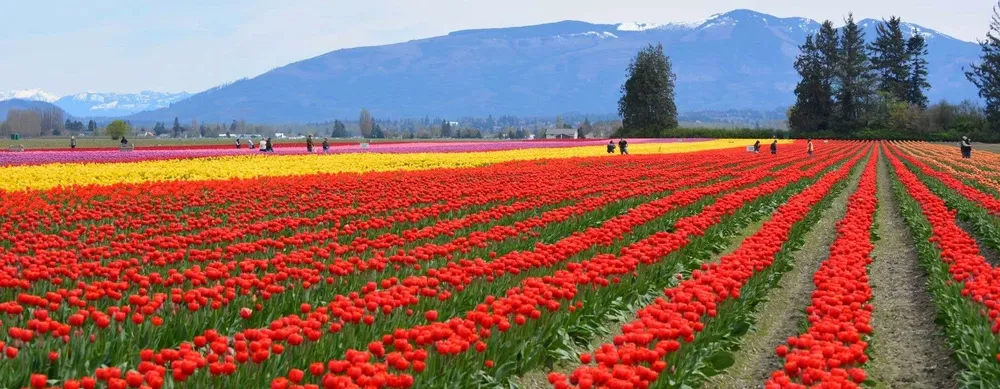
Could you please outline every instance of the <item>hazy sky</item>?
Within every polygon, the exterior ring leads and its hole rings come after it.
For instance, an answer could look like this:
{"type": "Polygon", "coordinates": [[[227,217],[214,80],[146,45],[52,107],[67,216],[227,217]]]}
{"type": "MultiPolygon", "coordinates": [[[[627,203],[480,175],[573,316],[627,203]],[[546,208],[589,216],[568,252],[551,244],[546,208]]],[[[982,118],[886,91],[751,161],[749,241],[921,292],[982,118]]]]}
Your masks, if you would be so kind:
{"type": "Polygon", "coordinates": [[[341,48],[383,44],[441,35],[462,29],[526,25],[572,19],[601,23],[694,21],[741,7],[784,17],[798,16],[838,22],[851,11],[857,19],[896,16],[970,42],[987,34],[994,0],[843,0],[819,3],[799,0],[715,1],[635,0],[383,0],[346,1],[334,0],[86,0],[2,0],[0,31],[0,90],[39,88],[58,95],[87,91],[108,92],[137,92],[143,90],[196,92],[245,77],[252,77],[279,66],[341,48]]]}

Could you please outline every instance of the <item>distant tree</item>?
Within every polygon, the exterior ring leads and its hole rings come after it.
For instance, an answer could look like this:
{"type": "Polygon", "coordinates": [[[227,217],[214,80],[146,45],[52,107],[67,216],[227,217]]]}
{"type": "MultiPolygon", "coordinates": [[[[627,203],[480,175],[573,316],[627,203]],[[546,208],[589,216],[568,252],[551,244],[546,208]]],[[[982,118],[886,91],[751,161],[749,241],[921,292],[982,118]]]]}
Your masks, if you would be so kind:
{"type": "Polygon", "coordinates": [[[227,137],[231,134],[237,132],[238,126],[237,120],[234,119],[230,125],[229,128],[229,132],[227,132],[227,137]]]}
{"type": "Polygon", "coordinates": [[[994,8],[994,12],[986,39],[979,42],[982,50],[981,62],[977,65],[973,63],[970,70],[966,71],[966,76],[979,90],[979,96],[985,100],[986,117],[992,132],[1000,134],[1000,12],[998,6],[994,8]]]}
{"type": "Polygon", "coordinates": [[[441,137],[444,138],[449,138],[453,136],[452,131],[452,129],[450,123],[446,120],[445,119],[442,123],[441,128],[441,137]]]}
{"type": "Polygon", "coordinates": [[[168,132],[168,131],[165,127],[164,123],[160,122],[158,122],[154,125],[153,129],[153,133],[157,136],[165,134],[169,133],[168,132]]]}
{"type": "Polygon", "coordinates": [[[865,112],[866,105],[873,96],[872,86],[874,79],[871,69],[871,63],[865,49],[865,34],[855,22],[850,13],[843,28],[838,55],[839,63],[837,105],[837,130],[843,133],[849,133],[864,126],[862,119],[865,112]]]}
{"type": "Polygon", "coordinates": [[[577,130],[579,137],[580,138],[585,140],[586,136],[593,132],[593,124],[589,121],[589,117],[585,117],[584,121],[577,130]]]}
{"type": "Polygon", "coordinates": [[[374,124],[371,137],[374,138],[381,139],[386,137],[384,132],[379,124],[374,124]]]}
{"type": "Polygon", "coordinates": [[[179,137],[181,132],[184,130],[181,126],[177,117],[175,117],[173,124],[172,131],[173,129],[173,137],[179,137]]]}
{"type": "Polygon", "coordinates": [[[813,36],[809,34],[800,49],[800,54],[793,65],[801,78],[794,91],[796,98],[796,102],[789,111],[788,115],[789,125],[793,131],[802,132],[824,131],[828,129],[832,111],[832,97],[823,77],[823,70],[824,64],[822,56],[814,42],[813,36]]]}
{"type": "Polygon", "coordinates": [[[518,128],[515,134],[514,138],[517,139],[523,139],[527,138],[527,134],[523,128],[518,128]]]}
{"type": "Polygon", "coordinates": [[[89,120],[87,126],[87,130],[88,132],[96,134],[97,128],[98,128],[96,122],[93,120],[89,120]]]}
{"type": "Polygon", "coordinates": [[[874,73],[878,79],[878,91],[883,92],[892,98],[901,101],[906,101],[908,90],[908,84],[910,80],[910,59],[906,41],[903,35],[900,18],[893,16],[888,20],[878,24],[876,28],[876,38],[869,46],[871,53],[871,65],[874,73]]]}
{"type": "Polygon", "coordinates": [[[931,87],[927,79],[928,75],[926,55],[928,54],[927,44],[923,36],[919,32],[915,32],[911,38],[907,41],[907,51],[909,59],[909,78],[907,81],[907,89],[905,97],[905,101],[922,109],[926,109],[929,102],[923,91],[931,87]]]}
{"type": "Polygon", "coordinates": [[[623,119],[624,126],[622,136],[657,137],[665,130],[677,127],[677,110],[674,98],[674,84],[676,76],[672,71],[670,60],[664,54],[662,44],[650,45],[639,52],[627,68],[627,81],[621,86],[622,96],[619,101],[619,114],[623,119]]]}
{"type": "Polygon", "coordinates": [[[343,122],[339,121],[340,120],[335,120],[332,131],[331,136],[337,138],[345,138],[349,136],[346,130],[346,127],[343,122]]]}
{"type": "Polygon", "coordinates": [[[555,123],[555,128],[563,128],[564,124],[564,122],[561,116],[557,116],[555,123]]]}
{"type": "Polygon", "coordinates": [[[366,138],[370,138],[373,136],[374,122],[372,116],[367,108],[361,110],[359,117],[359,124],[360,130],[362,137],[366,138]]]}
{"type": "Polygon", "coordinates": [[[129,133],[131,129],[129,124],[122,120],[115,120],[107,125],[106,129],[107,135],[111,137],[112,140],[117,140],[129,133]]]}

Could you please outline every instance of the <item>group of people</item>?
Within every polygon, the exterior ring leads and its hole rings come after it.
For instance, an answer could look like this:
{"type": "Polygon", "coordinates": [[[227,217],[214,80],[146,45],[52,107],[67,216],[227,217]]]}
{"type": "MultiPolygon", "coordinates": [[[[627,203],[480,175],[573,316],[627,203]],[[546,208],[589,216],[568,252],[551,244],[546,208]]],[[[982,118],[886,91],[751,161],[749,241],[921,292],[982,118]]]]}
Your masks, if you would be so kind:
{"type": "MultiPolygon", "coordinates": [[[[273,144],[270,137],[268,137],[260,142],[258,145],[254,143],[252,138],[248,139],[247,142],[248,149],[252,150],[258,148],[262,152],[273,152],[273,144]]],[[[242,149],[242,139],[238,137],[236,138],[235,145],[237,149],[242,149]]]]}
{"type": "MultiPolygon", "coordinates": [[[[306,142],[307,152],[312,153],[314,149],[314,142],[311,134],[307,135],[306,142]]],[[[324,153],[328,153],[330,149],[330,144],[327,138],[323,138],[323,141],[321,145],[322,149],[324,153]]]]}
{"type": "MultiPolygon", "coordinates": [[[[814,155],[814,146],[813,142],[810,137],[807,141],[807,145],[806,149],[807,153],[810,158],[814,155]]],[[[775,156],[777,153],[778,140],[774,139],[770,145],[770,153],[775,156]]],[[[759,153],[760,147],[760,140],[756,140],[753,146],[753,153],[759,153]]]]}
{"type": "MultiPolygon", "coordinates": [[[[617,146],[620,151],[620,155],[629,155],[628,148],[628,142],[622,138],[621,138],[617,146]]],[[[613,140],[609,140],[607,147],[607,154],[614,154],[615,152],[616,146],[613,140]]]]}

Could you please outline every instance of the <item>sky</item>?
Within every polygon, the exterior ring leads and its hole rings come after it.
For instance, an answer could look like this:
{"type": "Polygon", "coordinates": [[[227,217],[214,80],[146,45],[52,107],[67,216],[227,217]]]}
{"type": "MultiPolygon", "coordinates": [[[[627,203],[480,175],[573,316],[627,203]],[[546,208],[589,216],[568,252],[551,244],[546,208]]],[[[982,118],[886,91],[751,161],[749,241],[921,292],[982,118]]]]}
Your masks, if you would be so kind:
{"type": "Polygon", "coordinates": [[[342,1],[338,0],[87,0],[0,0],[0,12],[6,16],[0,26],[0,91],[38,88],[60,96],[88,91],[128,93],[150,90],[165,92],[198,92],[341,48],[386,44],[447,34],[455,30],[528,25],[565,20],[579,20],[598,23],[640,22],[657,23],[694,21],[736,9],[749,9],[781,17],[802,17],[840,22],[851,11],[857,19],[901,16],[905,22],[918,24],[963,40],[974,41],[987,34],[994,0],[841,0],[833,2],[815,2],[798,0],[714,1],[667,0],[391,0],[342,1]]]}

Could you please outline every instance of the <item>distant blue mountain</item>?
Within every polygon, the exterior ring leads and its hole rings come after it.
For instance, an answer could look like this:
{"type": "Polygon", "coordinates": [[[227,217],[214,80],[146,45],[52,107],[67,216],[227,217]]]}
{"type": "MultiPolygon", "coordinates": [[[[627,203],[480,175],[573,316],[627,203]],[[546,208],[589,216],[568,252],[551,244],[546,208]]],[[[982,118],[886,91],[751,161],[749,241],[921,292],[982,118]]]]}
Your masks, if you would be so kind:
{"type": "MultiPolygon", "coordinates": [[[[171,120],[176,117],[206,121],[303,122],[356,117],[359,110],[366,106],[376,117],[479,116],[506,114],[529,116],[565,113],[614,113],[628,62],[642,46],[660,41],[671,58],[677,75],[676,101],[680,111],[744,109],[772,110],[792,104],[797,76],[792,64],[806,35],[815,32],[820,24],[805,18],[780,18],[748,10],[737,10],[694,23],[654,25],[621,24],[613,25],[568,21],[534,26],[460,31],[438,37],[381,46],[343,49],[281,67],[255,77],[205,91],[165,108],[133,115],[134,120],[171,120]]],[[[960,100],[977,96],[973,86],[964,79],[962,68],[978,59],[978,46],[920,26],[908,25],[929,38],[930,100],[960,100]]],[[[876,20],[859,21],[872,40],[876,20]]]]}
{"type": "Polygon", "coordinates": [[[53,102],[75,117],[109,117],[124,116],[140,112],[167,107],[171,104],[192,96],[186,92],[174,93],[168,93],[148,91],[137,93],[124,94],[120,93],[104,93],[88,92],[65,96],[53,102]]]}
{"type": "Polygon", "coordinates": [[[59,107],[51,103],[40,101],[18,99],[0,100],[0,121],[6,120],[8,111],[13,109],[20,110],[48,110],[63,111],[65,118],[71,118],[72,116],[67,114],[59,107]]]}

